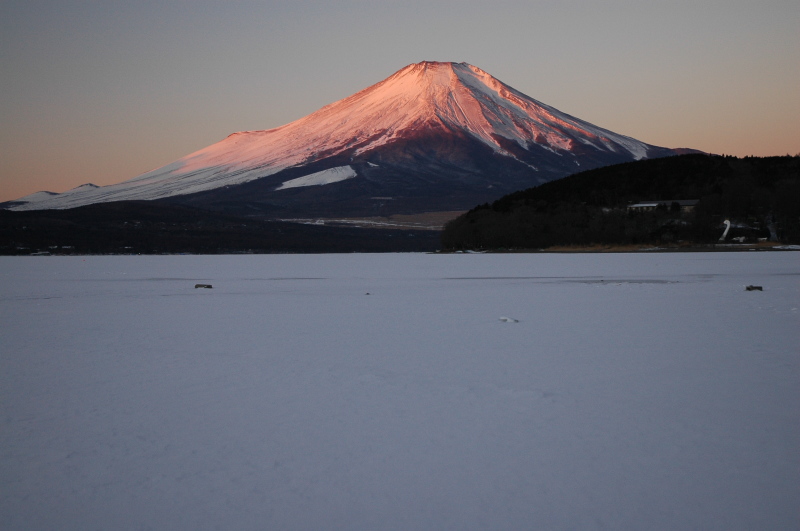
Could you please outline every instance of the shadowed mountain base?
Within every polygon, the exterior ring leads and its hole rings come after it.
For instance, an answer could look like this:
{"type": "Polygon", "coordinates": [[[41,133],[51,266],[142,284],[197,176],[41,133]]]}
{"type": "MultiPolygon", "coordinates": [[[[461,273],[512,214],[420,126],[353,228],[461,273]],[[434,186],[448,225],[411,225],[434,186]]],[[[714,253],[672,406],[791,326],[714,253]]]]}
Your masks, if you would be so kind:
{"type": "Polygon", "coordinates": [[[212,254],[239,253],[293,253],[433,251],[438,248],[440,232],[435,230],[361,228],[314,225],[286,222],[245,219],[186,207],[145,202],[118,202],[91,205],[74,209],[18,212],[0,211],[0,255],[20,255],[38,253],[65,254],[150,254],[173,253],[212,254]]]}

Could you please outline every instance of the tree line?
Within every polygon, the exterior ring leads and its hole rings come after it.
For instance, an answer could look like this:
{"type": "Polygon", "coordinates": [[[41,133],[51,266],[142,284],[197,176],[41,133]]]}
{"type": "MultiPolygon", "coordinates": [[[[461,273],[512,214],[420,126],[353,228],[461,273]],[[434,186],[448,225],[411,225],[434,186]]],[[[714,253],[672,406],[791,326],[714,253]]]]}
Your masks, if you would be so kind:
{"type": "Polygon", "coordinates": [[[478,206],[446,225],[442,235],[442,247],[447,250],[472,249],[481,250],[543,248],[560,245],[625,244],[659,244],[682,241],[699,244],[716,242],[722,233],[723,221],[727,219],[733,224],[730,237],[753,241],[764,238],[793,243],[800,243],[800,156],[742,158],[701,154],[684,155],[625,163],[582,172],[539,186],[507,195],[493,202],[478,206]],[[654,200],[663,202],[658,208],[648,211],[638,211],[628,208],[631,204],[654,200]],[[672,200],[698,200],[692,211],[685,211],[672,200]]]}

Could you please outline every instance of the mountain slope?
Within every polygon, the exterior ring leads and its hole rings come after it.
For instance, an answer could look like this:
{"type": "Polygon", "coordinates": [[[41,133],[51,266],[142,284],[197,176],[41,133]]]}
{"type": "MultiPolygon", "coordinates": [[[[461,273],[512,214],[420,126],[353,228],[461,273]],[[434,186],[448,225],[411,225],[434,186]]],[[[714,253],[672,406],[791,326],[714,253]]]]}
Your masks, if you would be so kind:
{"type": "Polygon", "coordinates": [[[100,202],[128,200],[163,200],[239,212],[371,213],[381,201],[394,211],[464,208],[515,190],[554,180],[579,170],[615,163],[676,154],[674,150],[656,147],[587,123],[524,95],[476,67],[463,63],[424,62],[407,66],[385,80],[296,121],[271,130],[239,132],[168,165],[119,184],[99,187],[85,186],[58,195],[35,194],[6,205],[15,210],[65,208],[100,202]]]}

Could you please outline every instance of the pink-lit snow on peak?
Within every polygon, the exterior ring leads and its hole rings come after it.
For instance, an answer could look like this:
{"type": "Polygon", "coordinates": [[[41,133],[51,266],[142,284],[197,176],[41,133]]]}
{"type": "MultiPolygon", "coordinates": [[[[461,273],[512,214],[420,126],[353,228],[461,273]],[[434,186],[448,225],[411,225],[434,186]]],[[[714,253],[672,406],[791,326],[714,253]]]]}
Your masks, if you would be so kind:
{"type": "MultiPolygon", "coordinates": [[[[256,144],[269,144],[273,153],[286,151],[277,148],[287,142],[292,147],[302,142],[311,154],[321,152],[333,153],[358,145],[358,154],[388,142],[402,134],[437,122],[467,132],[496,149],[502,149],[494,136],[504,137],[526,147],[536,142],[557,150],[569,150],[575,141],[591,145],[600,150],[616,151],[620,145],[638,159],[644,157],[647,149],[644,144],[581,121],[537,101],[502,83],[481,69],[466,63],[433,62],[425,61],[405,67],[388,78],[349,97],[331,104],[304,118],[277,129],[248,133],[256,144]]],[[[189,168],[205,163],[200,157],[189,168]]]]}
{"type": "MultiPolygon", "coordinates": [[[[575,141],[590,145],[600,150],[616,151],[621,145],[637,159],[645,157],[647,148],[643,143],[598,127],[570,116],[520,93],[479,68],[465,63],[423,61],[409,65],[386,79],[351,96],[331,104],[295,122],[272,130],[247,132],[229,137],[226,141],[243,142],[242,135],[248,136],[247,144],[258,150],[269,147],[271,156],[260,161],[268,164],[289,154],[299,142],[306,145],[306,153],[335,152],[358,145],[360,153],[390,141],[402,133],[438,122],[463,130],[499,150],[496,135],[518,142],[524,148],[536,142],[552,149],[569,150],[575,141]]],[[[222,155],[227,147],[218,144],[188,161],[184,169],[190,171],[206,164],[205,155],[222,155]]]]}
{"type": "Polygon", "coordinates": [[[568,154],[580,144],[602,151],[630,153],[635,160],[646,156],[647,145],[580,120],[537,101],[501,82],[479,68],[465,63],[423,61],[405,67],[384,80],[353,95],[328,105],[305,117],[275,129],[234,133],[221,141],[184,157],[173,163],[124,182],[96,189],[76,190],[16,207],[21,210],[28,208],[70,208],[90,203],[123,200],[147,200],[187,194],[238,184],[271,175],[287,168],[301,166],[328,156],[346,153],[357,156],[404,135],[435,126],[458,130],[509,156],[497,139],[502,137],[525,148],[535,144],[557,153],[568,154]]]}

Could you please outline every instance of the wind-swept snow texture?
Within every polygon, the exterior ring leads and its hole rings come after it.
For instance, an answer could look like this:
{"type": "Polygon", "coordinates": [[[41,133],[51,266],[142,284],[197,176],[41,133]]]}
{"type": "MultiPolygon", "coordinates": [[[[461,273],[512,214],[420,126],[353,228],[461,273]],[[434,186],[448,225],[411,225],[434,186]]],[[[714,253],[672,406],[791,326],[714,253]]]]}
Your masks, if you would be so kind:
{"type": "Polygon", "coordinates": [[[800,525],[800,360],[798,356],[798,252],[628,255],[313,255],[0,258],[0,423],[0,528],[5,530],[178,529],[696,529],[711,530],[798,529],[800,525]],[[194,290],[195,283],[213,284],[213,289],[194,290]],[[763,291],[744,291],[749,284],[763,285],[763,291]]]}
{"type": "MultiPolygon", "coordinates": [[[[92,203],[125,200],[153,200],[208,191],[261,179],[290,168],[299,168],[334,157],[358,158],[399,139],[433,134],[438,137],[459,134],[530,170],[539,171],[534,161],[543,155],[569,158],[559,161],[573,172],[581,166],[582,157],[614,156],[613,162],[635,160],[670,151],[612,132],[571,116],[519,92],[476,67],[466,63],[426,62],[406,66],[385,80],[289,124],[271,130],[239,132],[168,165],[124,182],[92,189],[82,187],[60,194],[31,194],[14,202],[13,210],[72,208],[92,203]]],[[[529,182],[528,186],[567,175],[562,167],[552,175],[545,172],[529,182]]]]}

